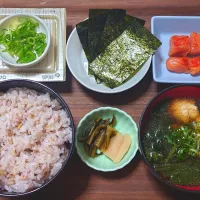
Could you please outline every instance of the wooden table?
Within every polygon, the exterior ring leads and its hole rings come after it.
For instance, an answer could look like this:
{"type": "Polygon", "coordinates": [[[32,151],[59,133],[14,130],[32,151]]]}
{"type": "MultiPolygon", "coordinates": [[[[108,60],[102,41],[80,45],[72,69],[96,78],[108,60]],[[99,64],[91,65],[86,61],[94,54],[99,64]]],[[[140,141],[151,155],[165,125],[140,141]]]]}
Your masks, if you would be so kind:
{"type": "MultiPolygon", "coordinates": [[[[68,165],[56,180],[47,187],[34,195],[18,199],[28,199],[69,200],[131,200],[144,199],[148,200],[183,199],[195,199],[200,198],[196,195],[186,194],[175,191],[165,186],[156,180],[151,174],[143,162],[139,153],[133,161],[126,167],[118,171],[110,173],[101,173],[89,168],[78,157],[75,152],[68,165]]],[[[21,0],[0,0],[0,7],[62,7],[67,8],[67,31],[69,35],[74,25],[87,17],[89,8],[122,8],[127,9],[128,13],[142,18],[146,20],[146,27],[150,29],[150,20],[153,15],[200,15],[200,0],[109,0],[31,0],[27,1],[21,0]]],[[[88,112],[100,106],[110,106],[117,107],[125,111],[133,117],[137,123],[145,106],[153,96],[163,89],[169,86],[165,84],[156,84],[152,79],[152,72],[150,68],[148,73],[141,82],[131,89],[120,94],[112,95],[108,95],[100,94],[90,91],[82,86],[74,79],[69,71],[67,73],[67,81],[63,83],[59,83],[47,84],[62,94],[62,96],[66,101],[70,108],[76,124],[77,125],[80,119],[88,112]]],[[[2,200],[5,198],[0,198],[2,200]]]]}

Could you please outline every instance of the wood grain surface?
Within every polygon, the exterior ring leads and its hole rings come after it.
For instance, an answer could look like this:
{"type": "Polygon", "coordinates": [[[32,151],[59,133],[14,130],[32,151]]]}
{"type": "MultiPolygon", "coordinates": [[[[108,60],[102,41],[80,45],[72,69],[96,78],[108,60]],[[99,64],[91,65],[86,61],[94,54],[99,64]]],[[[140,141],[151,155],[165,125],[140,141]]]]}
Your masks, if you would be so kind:
{"type": "MultiPolygon", "coordinates": [[[[121,170],[110,173],[102,173],[89,168],[81,161],[75,152],[69,163],[63,172],[48,186],[35,194],[18,199],[20,200],[24,199],[31,200],[35,199],[62,200],[139,200],[143,200],[190,199],[199,199],[198,195],[177,192],[165,186],[155,179],[144,164],[141,157],[138,153],[135,159],[127,166],[121,170]]],[[[200,0],[31,0],[27,1],[23,0],[0,0],[0,7],[63,7],[67,9],[67,30],[68,36],[76,24],[87,17],[89,8],[126,8],[128,13],[142,18],[147,21],[146,26],[149,30],[151,17],[155,15],[200,15],[200,0]]],[[[100,94],[90,91],[82,86],[74,79],[69,71],[67,73],[67,81],[63,83],[53,83],[47,84],[60,93],[70,107],[76,125],[85,114],[93,109],[103,106],[111,106],[119,108],[130,114],[137,123],[144,108],[151,98],[163,89],[170,86],[165,84],[156,84],[152,79],[152,72],[150,68],[147,74],[141,82],[131,89],[120,94],[110,95],[100,94]]],[[[10,198],[0,198],[1,200],[10,198]]]]}

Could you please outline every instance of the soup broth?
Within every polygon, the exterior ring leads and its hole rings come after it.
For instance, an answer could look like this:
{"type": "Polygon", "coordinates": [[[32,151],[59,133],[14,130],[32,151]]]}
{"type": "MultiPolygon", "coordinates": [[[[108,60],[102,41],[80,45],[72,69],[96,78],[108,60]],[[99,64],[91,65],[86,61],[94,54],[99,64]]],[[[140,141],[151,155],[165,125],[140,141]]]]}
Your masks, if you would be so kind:
{"type": "Polygon", "coordinates": [[[181,99],[176,99],[170,100],[163,102],[157,106],[155,110],[151,114],[149,123],[147,126],[143,139],[144,152],[147,159],[155,169],[158,174],[174,184],[183,185],[200,185],[200,119],[199,115],[200,105],[199,101],[192,99],[183,98],[181,99]]]}

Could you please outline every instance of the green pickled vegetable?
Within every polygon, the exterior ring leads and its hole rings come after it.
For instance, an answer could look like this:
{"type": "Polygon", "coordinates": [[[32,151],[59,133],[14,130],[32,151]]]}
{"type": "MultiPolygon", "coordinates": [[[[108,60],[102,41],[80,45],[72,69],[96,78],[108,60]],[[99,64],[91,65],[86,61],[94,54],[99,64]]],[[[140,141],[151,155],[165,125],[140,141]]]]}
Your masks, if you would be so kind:
{"type": "Polygon", "coordinates": [[[35,20],[32,18],[26,18],[22,17],[18,19],[18,23],[17,27],[13,28],[11,27],[8,29],[3,29],[0,33],[0,44],[4,47],[2,51],[3,52],[8,52],[12,57],[16,57],[18,58],[16,62],[19,63],[28,63],[34,61],[37,57],[41,56],[45,49],[47,45],[46,40],[46,35],[43,33],[37,33],[37,27],[39,27],[39,23],[35,20]]]}
{"type": "Polygon", "coordinates": [[[91,145],[97,135],[98,136],[101,132],[101,131],[106,129],[106,126],[105,125],[101,125],[95,128],[95,129],[89,138],[87,142],[88,145],[91,145]]]}
{"type": "Polygon", "coordinates": [[[108,119],[97,118],[93,123],[89,124],[87,128],[83,131],[82,138],[78,141],[84,143],[84,148],[86,153],[91,157],[95,157],[101,155],[108,146],[109,144],[110,138],[116,135],[118,133],[117,132],[113,127],[116,123],[116,117],[113,115],[112,119],[108,118],[108,119]],[[98,149],[100,153],[96,153],[98,149]]]}

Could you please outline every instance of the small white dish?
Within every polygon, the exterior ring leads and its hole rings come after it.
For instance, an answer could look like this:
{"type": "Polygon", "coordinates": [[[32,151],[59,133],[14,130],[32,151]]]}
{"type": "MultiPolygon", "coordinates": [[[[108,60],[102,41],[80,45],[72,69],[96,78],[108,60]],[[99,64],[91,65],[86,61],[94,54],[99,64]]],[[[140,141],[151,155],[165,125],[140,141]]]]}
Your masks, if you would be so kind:
{"type": "Polygon", "coordinates": [[[74,28],[74,29],[69,37],[67,44],[66,51],[66,57],[68,66],[70,70],[73,75],[82,85],[91,90],[102,93],[118,93],[126,90],[134,86],[135,85],[144,77],[148,70],[150,66],[151,62],[151,57],[150,57],[141,69],[137,72],[135,76],[134,76],[128,81],[116,88],[112,89],[102,84],[97,84],[95,79],[93,76],[89,76],[88,73],[88,62],[86,58],[85,54],[78,36],[76,28],[74,28]]]}
{"type": "Polygon", "coordinates": [[[23,17],[32,18],[39,22],[39,27],[37,28],[37,32],[41,32],[45,34],[46,35],[46,39],[47,45],[42,55],[36,58],[34,61],[27,63],[20,64],[16,63],[17,59],[16,57],[12,57],[9,53],[0,51],[0,59],[4,62],[10,66],[17,67],[28,67],[38,63],[39,62],[44,58],[48,51],[50,46],[50,32],[47,27],[45,23],[38,17],[33,15],[25,14],[14,14],[16,15],[12,15],[5,18],[0,22],[0,30],[9,28],[9,27],[16,18],[23,17]]]}
{"type": "Polygon", "coordinates": [[[169,40],[170,42],[170,37],[174,35],[187,35],[189,36],[191,32],[196,32],[200,33],[200,26],[197,25],[200,23],[200,17],[192,16],[154,16],[151,20],[151,30],[154,35],[162,42],[162,44],[158,50],[157,50],[153,56],[152,62],[153,74],[153,78],[155,82],[166,83],[200,83],[200,76],[192,76],[189,74],[180,74],[171,72],[167,70],[166,65],[166,61],[169,56],[168,57],[169,46],[170,48],[169,40]]]}

